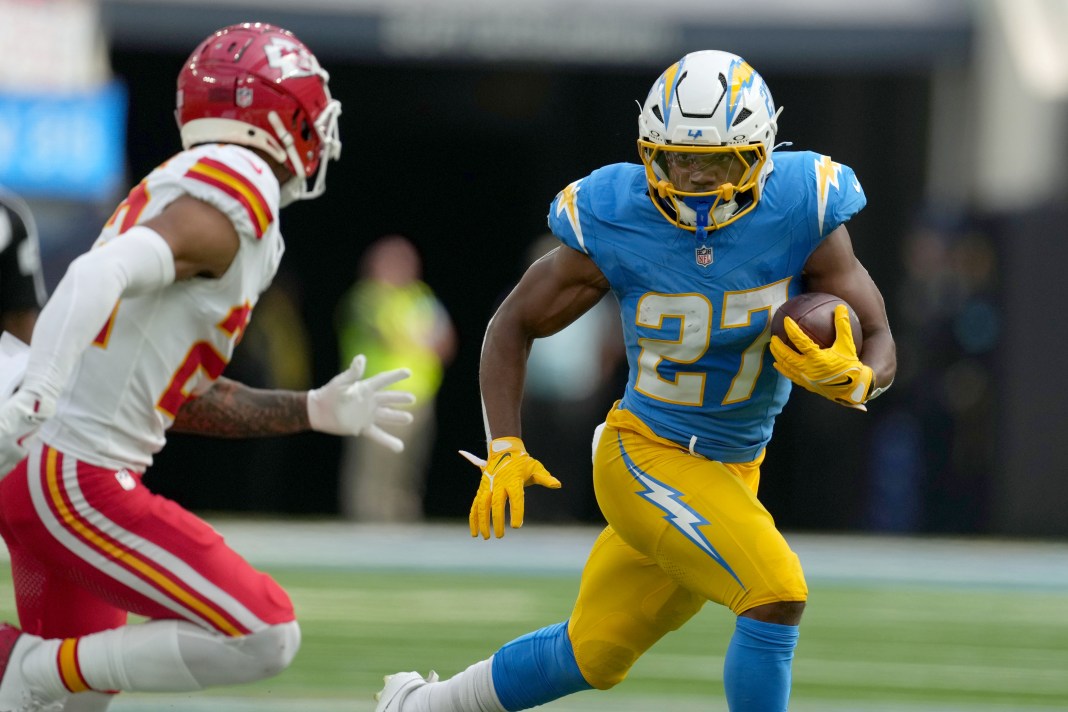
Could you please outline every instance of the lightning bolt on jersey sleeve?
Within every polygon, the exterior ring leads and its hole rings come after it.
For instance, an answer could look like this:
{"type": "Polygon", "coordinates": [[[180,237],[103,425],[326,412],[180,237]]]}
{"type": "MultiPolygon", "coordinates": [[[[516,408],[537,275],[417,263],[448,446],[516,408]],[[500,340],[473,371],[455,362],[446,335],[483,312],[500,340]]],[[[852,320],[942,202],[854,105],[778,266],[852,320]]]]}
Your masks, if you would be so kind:
{"type": "Polygon", "coordinates": [[[662,232],[661,218],[647,197],[644,174],[631,164],[613,164],[596,170],[588,176],[570,184],[558,194],[551,203],[548,221],[549,229],[562,243],[591,257],[610,282],[617,283],[627,279],[628,269],[620,255],[639,256],[633,251],[645,249],[642,236],[662,232]]]}
{"type": "Polygon", "coordinates": [[[853,170],[848,166],[836,162],[827,156],[805,152],[804,157],[811,160],[811,192],[814,196],[816,228],[820,239],[857,214],[866,205],[866,198],[860,183],[853,170]]]}
{"type": "Polygon", "coordinates": [[[567,186],[557,194],[550,207],[548,222],[551,231],[566,245],[585,253],[589,253],[586,243],[581,218],[584,211],[580,209],[579,203],[580,193],[584,199],[587,195],[582,192],[583,179],[575,181],[567,186]]]}

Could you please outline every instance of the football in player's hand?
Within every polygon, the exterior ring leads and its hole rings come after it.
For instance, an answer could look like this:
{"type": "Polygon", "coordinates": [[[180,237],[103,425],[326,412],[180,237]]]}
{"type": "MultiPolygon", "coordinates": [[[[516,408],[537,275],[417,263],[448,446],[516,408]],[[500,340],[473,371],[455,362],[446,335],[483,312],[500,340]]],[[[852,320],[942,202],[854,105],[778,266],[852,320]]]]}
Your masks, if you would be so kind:
{"type": "Polygon", "coordinates": [[[785,330],[784,323],[785,316],[790,316],[810,338],[822,348],[827,348],[834,344],[836,333],[834,318],[835,307],[839,304],[845,304],[849,309],[850,321],[854,342],[859,354],[862,344],[862,335],[860,322],[854,310],[842,299],[830,294],[818,292],[805,292],[787,301],[772,316],[771,333],[796,350],[785,330]]]}

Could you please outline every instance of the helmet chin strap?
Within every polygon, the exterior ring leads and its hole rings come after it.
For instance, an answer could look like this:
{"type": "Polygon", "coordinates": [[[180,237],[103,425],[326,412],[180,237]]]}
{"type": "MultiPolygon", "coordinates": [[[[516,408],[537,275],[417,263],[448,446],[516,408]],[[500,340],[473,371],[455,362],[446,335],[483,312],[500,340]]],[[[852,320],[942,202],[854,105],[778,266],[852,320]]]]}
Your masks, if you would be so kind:
{"type": "Polygon", "coordinates": [[[721,196],[679,196],[675,202],[680,221],[689,224],[694,225],[699,233],[704,233],[708,231],[710,214],[717,226],[726,221],[738,211],[738,205],[734,198],[733,185],[727,184],[728,190],[721,196]]]}
{"type": "Polygon", "coordinates": [[[280,207],[285,207],[302,199],[304,191],[303,181],[296,174],[280,186],[280,194],[279,203],[280,207]]]}
{"type": "Polygon", "coordinates": [[[683,203],[695,213],[696,238],[703,243],[707,237],[708,230],[709,214],[711,210],[713,201],[706,197],[695,198],[693,197],[682,197],[683,203]]]}

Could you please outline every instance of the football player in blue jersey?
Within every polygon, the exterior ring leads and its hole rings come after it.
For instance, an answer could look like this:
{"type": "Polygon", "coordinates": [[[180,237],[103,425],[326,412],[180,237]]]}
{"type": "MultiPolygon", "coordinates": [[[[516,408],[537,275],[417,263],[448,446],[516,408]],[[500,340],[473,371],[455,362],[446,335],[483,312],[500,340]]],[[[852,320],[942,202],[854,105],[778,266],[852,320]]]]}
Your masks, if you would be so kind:
{"type": "Polygon", "coordinates": [[[639,114],[639,164],[608,165],[565,187],[550,205],[549,226],[563,244],[531,266],[488,325],[481,360],[481,387],[489,441],[486,461],[473,457],[484,473],[469,517],[472,536],[503,536],[507,504],[512,528],[522,525],[526,485],[561,486],[523,446],[519,416],[526,359],[533,339],[550,335],[576,319],[611,291],[619,301],[629,363],[629,384],[594,437],[593,477],[598,501],[608,525],[594,544],[583,572],[577,601],[568,620],[520,637],[447,681],[411,672],[389,676],[379,696],[378,712],[508,712],[534,707],[582,689],[608,689],[621,682],[638,657],[710,601],[729,607],[738,617],[722,670],[728,705],[733,712],[781,712],[788,708],[793,653],[808,592],[801,565],[757,495],[760,464],[792,382],[856,410],[891,384],[896,368],[895,348],[880,292],[854,254],[845,223],[865,205],[865,196],[852,169],[815,152],[774,151],[779,111],[764,80],[740,57],[717,50],[687,54],[656,80],[639,114]],[[788,332],[800,353],[770,336],[769,319],[778,306],[802,291],[831,292],[853,305],[863,329],[862,353],[857,353],[846,308],[836,312],[837,340],[821,349],[788,321],[788,332]]]}

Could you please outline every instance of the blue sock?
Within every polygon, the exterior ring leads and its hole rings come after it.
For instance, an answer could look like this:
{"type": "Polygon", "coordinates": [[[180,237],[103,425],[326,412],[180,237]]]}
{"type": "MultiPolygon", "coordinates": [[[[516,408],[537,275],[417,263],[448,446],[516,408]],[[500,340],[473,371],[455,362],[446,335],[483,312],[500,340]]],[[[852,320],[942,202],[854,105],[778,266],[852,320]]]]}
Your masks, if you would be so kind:
{"type": "Polygon", "coordinates": [[[724,684],[729,709],[733,712],[787,712],[792,680],[791,666],[800,627],[763,622],[738,616],[735,630],[728,648],[724,664],[724,684]]]}
{"type": "Polygon", "coordinates": [[[513,712],[540,705],[578,691],[591,689],[579,670],[567,632],[567,621],[529,633],[506,644],[492,658],[492,677],[495,690],[499,700],[506,710],[513,712]]]}

